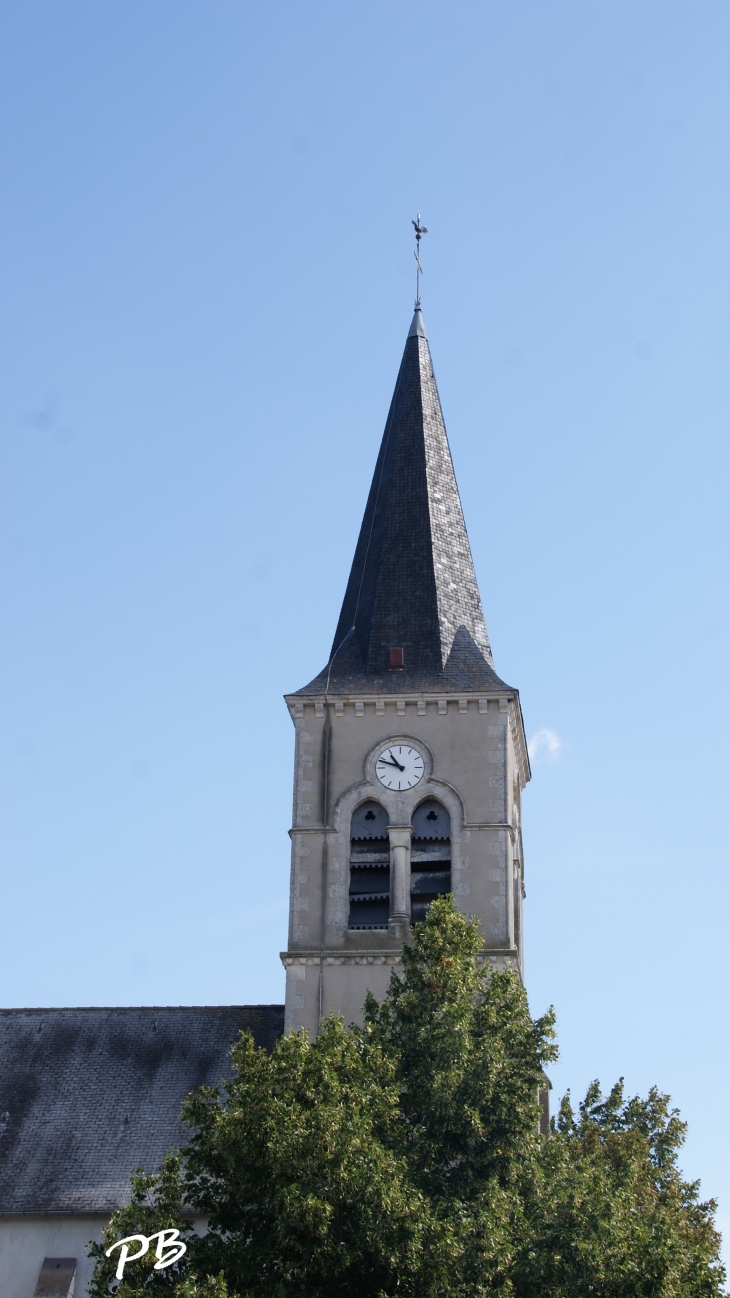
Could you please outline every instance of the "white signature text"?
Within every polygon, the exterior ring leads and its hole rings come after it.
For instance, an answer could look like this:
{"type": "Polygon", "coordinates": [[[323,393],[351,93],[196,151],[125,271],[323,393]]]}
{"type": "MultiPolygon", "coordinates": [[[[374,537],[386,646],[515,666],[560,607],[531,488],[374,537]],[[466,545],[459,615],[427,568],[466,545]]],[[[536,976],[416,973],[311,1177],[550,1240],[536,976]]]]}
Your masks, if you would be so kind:
{"type": "Polygon", "coordinates": [[[106,1256],[110,1257],[114,1250],[120,1249],[119,1261],[116,1272],[116,1278],[122,1279],[127,1262],[136,1261],[147,1253],[153,1241],[157,1239],[155,1270],[161,1270],[178,1261],[186,1253],[186,1246],[179,1238],[179,1230],[170,1228],[162,1230],[148,1237],[141,1234],[133,1235],[120,1240],[106,1250],[106,1256]],[[131,1244],[139,1244],[139,1250],[130,1254],[131,1244]]]}

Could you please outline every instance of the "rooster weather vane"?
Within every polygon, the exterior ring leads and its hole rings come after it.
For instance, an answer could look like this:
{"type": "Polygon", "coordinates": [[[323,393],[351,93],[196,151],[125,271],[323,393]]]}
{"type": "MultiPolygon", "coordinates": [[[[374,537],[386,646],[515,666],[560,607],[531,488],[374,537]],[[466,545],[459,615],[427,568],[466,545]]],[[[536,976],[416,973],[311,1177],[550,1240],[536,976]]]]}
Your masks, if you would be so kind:
{"type": "Polygon", "coordinates": [[[414,253],[417,266],[417,288],[415,304],[415,309],[420,310],[421,305],[420,294],[420,278],[423,272],[420,262],[420,242],[423,235],[428,232],[426,227],[421,225],[421,215],[419,211],[416,220],[411,220],[415,230],[416,246],[414,253]]]}

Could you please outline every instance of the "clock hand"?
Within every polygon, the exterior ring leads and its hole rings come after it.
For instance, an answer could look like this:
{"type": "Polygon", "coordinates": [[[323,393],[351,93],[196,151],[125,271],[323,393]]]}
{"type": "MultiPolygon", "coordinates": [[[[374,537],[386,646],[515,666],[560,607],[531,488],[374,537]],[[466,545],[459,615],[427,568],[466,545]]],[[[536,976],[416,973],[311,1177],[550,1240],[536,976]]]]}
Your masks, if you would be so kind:
{"type": "Polygon", "coordinates": [[[401,771],[405,771],[405,766],[402,765],[393,757],[392,750],[389,750],[389,754],[391,758],[395,764],[401,771]]]}
{"type": "Polygon", "coordinates": [[[400,766],[397,762],[393,761],[389,761],[381,757],[378,762],[378,764],[384,764],[391,765],[398,768],[398,769],[403,770],[404,768],[400,766]]]}

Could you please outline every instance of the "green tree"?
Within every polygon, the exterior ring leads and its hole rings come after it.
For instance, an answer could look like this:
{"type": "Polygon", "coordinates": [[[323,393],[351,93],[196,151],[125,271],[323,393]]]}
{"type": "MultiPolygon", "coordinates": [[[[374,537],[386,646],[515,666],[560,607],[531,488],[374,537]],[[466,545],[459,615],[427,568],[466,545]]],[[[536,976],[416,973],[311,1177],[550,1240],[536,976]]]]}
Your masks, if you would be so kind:
{"type": "Polygon", "coordinates": [[[233,1049],[232,1079],[192,1094],[182,1115],[194,1134],[180,1156],[170,1155],[158,1175],[136,1174],[131,1205],[115,1214],[96,1257],[93,1297],[143,1298],[173,1293],[180,1298],[475,1298],[585,1298],[714,1298],[723,1291],[712,1203],[700,1204],[697,1186],[682,1181],[676,1159],[685,1129],[660,1095],[626,1101],[619,1086],[604,1100],[593,1086],[576,1119],[566,1098],[548,1136],[538,1135],[537,1093],[544,1067],[555,1055],[551,1013],[533,1022],[518,977],[485,966],[479,930],[445,897],[435,902],[404,953],[402,975],[393,978],[382,1005],[369,996],[362,1029],[328,1017],[312,1044],[304,1033],[286,1035],[268,1055],[246,1033],[233,1049]],[[103,1250],[120,1237],[172,1226],[182,1230],[189,1250],[176,1266],[155,1273],[151,1257],[130,1265],[121,1284],[103,1250]],[[190,1229],[190,1211],[208,1220],[208,1233],[200,1238],[190,1229]]]}
{"type": "MultiPolygon", "coordinates": [[[[523,1181],[534,1164],[538,1148],[538,1092],[546,1062],[555,1057],[552,1012],[535,1021],[530,1018],[525,991],[513,971],[497,972],[483,962],[479,925],[457,912],[450,896],[435,901],[424,924],[415,926],[413,946],[403,949],[403,978],[393,977],[383,1004],[368,996],[363,1036],[392,1064],[398,1084],[400,1120],[395,1133],[408,1166],[409,1179],[427,1201],[441,1238],[449,1241],[446,1277],[433,1292],[464,1295],[511,1290],[510,1274],[517,1239],[523,1234],[523,1181]]],[[[415,1294],[427,1293],[420,1275],[413,1288],[415,1294]]]]}
{"type": "Polygon", "coordinates": [[[284,1037],[269,1056],[245,1036],[233,1051],[234,1079],[221,1090],[201,1091],[190,1100],[184,1118],[196,1131],[186,1151],[186,1193],[209,1221],[209,1232],[198,1248],[198,1255],[213,1274],[221,1270],[242,1295],[344,1294],[385,1294],[397,1289],[401,1273],[418,1272],[428,1234],[428,1205],[410,1184],[407,1165],[398,1147],[397,1128],[400,1118],[394,1069],[377,1048],[365,1049],[361,1032],[345,1029],[340,1019],[328,1018],[313,1045],[304,1032],[284,1037]]]}
{"type": "Polygon", "coordinates": [[[646,1100],[635,1097],[625,1101],[621,1081],[603,1098],[598,1082],[592,1083],[576,1117],[567,1096],[563,1101],[549,1137],[541,1143],[538,1173],[533,1182],[527,1214],[531,1227],[513,1271],[516,1292],[525,1298],[548,1294],[576,1298],[592,1292],[606,1298],[677,1298],[681,1295],[709,1296],[723,1293],[724,1271],[719,1262],[720,1238],[713,1225],[715,1201],[700,1203],[698,1183],[683,1181],[676,1160],[687,1129],[669,1105],[669,1097],[652,1088],[646,1100]]]}
{"type": "Polygon", "coordinates": [[[233,1079],[216,1089],[204,1088],[189,1099],[183,1118],[196,1132],[184,1153],[182,1172],[175,1158],[168,1159],[159,1178],[136,1175],[134,1202],[113,1217],[103,1245],[96,1248],[95,1298],[113,1291],[115,1261],[104,1258],[104,1250],[116,1239],[183,1223],[183,1201],[209,1220],[209,1231],[202,1240],[186,1233],[188,1252],[180,1265],[155,1274],[147,1257],[131,1265],[118,1291],[120,1298],[171,1290],[187,1269],[202,1276],[224,1274],[233,1293],[279,1295],[306,1293],[379,1294],[397,1288],[400,1269],[418,1271],[428,1207],[408,1183],[405,1162],[396,1150],[393,1128],[399,1120],[397,1091],[392,1068],[374,1047],[366,1051],[360,1032],[346,1030],[338,1019],[327,1019],[313,1045],[302,1032],[281,1039],[271,1054],[256,1048],[246,1033],[233,1050],[233,1079]]]}

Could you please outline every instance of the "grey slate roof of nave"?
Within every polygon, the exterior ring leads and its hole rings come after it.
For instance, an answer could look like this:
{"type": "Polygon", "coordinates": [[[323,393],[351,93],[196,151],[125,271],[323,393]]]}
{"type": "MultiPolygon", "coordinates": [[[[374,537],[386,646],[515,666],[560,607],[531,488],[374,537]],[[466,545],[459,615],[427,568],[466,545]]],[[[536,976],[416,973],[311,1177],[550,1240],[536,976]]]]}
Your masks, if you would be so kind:
{"type": "Polygon", "coordinates": [[[138,1166],[156,1170],[168,1148],[181,1146],[190,1135],[179,1120],[184,1096],[202,1084],[214,1084],[230,1073],[230,1050],[242,1029],[251,1029],[257,1044],[270,1049],[283,1031],[284,1006],[260,1006],[39,1009],[0,1010],[0,1213],[108,1212],[128,1201],[130,1172],[138,1166]]]}
{"type": "Polygon", "coordinates": [[[300,696],[377,692],[399,693],[477,690],[515,693],[495,672],[425,329],[418,308],[408,336],[381,444],[328,666],[296,694],[300,696]],[[388,670],[388,647],[404,648],[405,669],[388,670]]]}

